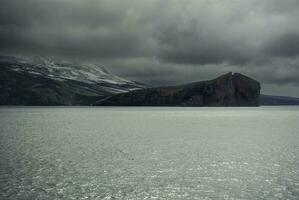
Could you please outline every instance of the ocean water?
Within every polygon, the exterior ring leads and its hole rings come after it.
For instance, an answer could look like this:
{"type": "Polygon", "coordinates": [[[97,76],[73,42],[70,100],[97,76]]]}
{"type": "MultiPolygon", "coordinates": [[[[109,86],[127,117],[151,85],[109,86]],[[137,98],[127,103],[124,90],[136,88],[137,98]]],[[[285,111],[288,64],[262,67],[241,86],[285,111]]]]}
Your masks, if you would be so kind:
{"type": "Polygon", "coordinates": [[[299,200],[299,107],[222,108],[149,108],[77,107],[0,107],[0,200],[65,199],[134,199],[139,200],[146,199],[191,200],[200,199],[205,200],[228,199],[299,200]]]}

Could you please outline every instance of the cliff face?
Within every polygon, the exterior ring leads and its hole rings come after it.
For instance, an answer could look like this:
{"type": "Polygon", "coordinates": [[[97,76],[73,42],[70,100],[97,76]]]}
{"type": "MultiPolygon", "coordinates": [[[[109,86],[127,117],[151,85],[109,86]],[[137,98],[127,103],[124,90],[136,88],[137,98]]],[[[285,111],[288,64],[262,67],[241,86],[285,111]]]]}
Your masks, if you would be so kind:
{"type": "Polygon", "coordinates": [[[104,106],[259,106],[260,92],[260,83],[250,78],[238,73],[232,74],[233,73],[228,73],[213,80],[198,82],[180,86],[166,87],[143,89],[115,95],[107,98],[98,102],[97,105],[104,106]]]}

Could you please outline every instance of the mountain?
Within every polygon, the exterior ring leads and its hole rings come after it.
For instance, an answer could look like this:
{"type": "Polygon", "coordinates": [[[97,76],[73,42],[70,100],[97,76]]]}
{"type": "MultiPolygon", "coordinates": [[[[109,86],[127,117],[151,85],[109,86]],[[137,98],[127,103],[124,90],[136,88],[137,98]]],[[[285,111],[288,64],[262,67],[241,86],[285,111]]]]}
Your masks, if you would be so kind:
{"type": "Polygon", "coordinates": [[[98,101],[97,105],[104,106],[258,106],[260,99],[260,90],[261,88],[260,83],[253,79],[238,73],[228,73],[213,80],[197,82],[185,85],[168,87],[163,87],[142,89],[114,95],[110,97],[98,101]]]}
{"type": "Polygon", "coordinates": [[[128,80],[119,77],[111,74],[103,66],[97,65],[86,65],[58,62],[44,58],[33,58],[35,59],[0,56],[0,105],[90,105],[99,100],[109,95],[127,92],[138,89],[144,88],[144,85],[128,80]]]}
{"type": "Polygon", "coordinates": [[[260,100],[261,98],[261,105],[299,105],[299,98],[291,97],[281,96],[265,95],[261,95],[260,100]]]}

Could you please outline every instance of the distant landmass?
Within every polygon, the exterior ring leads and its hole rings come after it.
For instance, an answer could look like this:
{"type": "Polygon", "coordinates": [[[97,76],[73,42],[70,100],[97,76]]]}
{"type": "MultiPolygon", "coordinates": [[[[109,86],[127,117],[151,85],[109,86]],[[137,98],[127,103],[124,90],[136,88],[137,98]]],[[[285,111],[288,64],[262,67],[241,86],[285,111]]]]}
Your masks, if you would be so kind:
{"type": "Polygon", "coordinates": [[[279,105],[299,105],[299,98],[283,96],[264,95],[261,95],[260,98],[261,99],[260,104],[263,105],[270,105],[268,106],[274,105],[272,106],[279,105]]]}
{"type": "Polygon", "coordinates": [[[260,95],[260,84],[253,79],[238,73],[228,73],[210,81],[202,81],[179,86],[150,88],[144,84],[125,79],[111,74],[103,65],[87,65],[59,62],[42,57],[33,59],[16,57],[0,56],[0,105],[89,105],[112,106],[247,106],[270,105],[299,105],[299,98],[265,95],[260,95]]]}

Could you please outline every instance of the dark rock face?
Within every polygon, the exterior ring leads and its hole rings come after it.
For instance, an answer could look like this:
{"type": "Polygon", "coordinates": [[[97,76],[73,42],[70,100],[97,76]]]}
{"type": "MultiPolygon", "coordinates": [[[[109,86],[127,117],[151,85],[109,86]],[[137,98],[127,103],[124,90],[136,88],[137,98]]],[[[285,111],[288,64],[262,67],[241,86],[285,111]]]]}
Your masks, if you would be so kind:
{"type": "Polygon", "coordinates": [[[98,102],[97,105],[104,106],[259,106],[260,96],[260,83],[250,78],[238,73],[232,74],[233,73],[228,73],[213,80],[198,82],[180,86],[152,88],[137,90],[131,92],[114,95],[98,102]]]}

